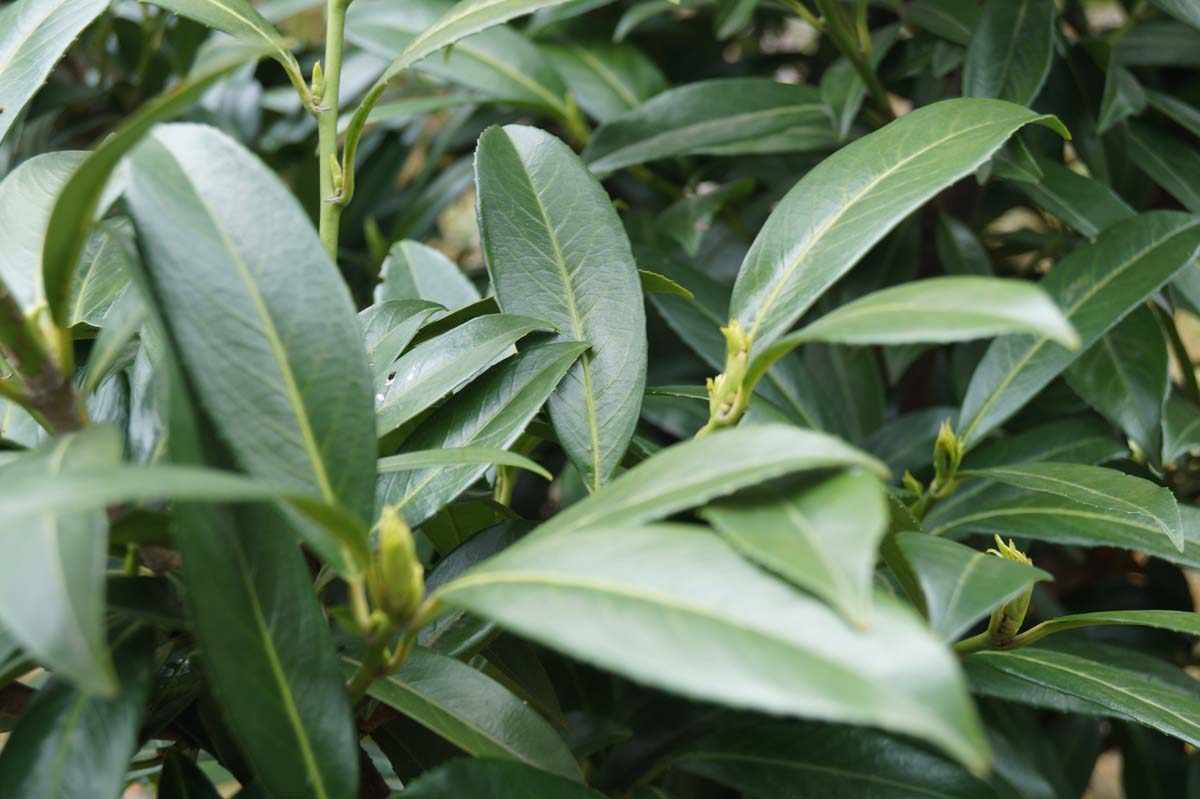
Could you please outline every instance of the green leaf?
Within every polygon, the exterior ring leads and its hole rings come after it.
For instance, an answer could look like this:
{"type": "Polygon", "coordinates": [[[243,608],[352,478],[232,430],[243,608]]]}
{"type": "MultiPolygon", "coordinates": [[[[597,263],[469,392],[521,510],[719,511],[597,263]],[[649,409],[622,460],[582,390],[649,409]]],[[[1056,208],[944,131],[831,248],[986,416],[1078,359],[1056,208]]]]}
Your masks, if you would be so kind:
{"type": "Polygon", "coordinates": [[[981,14],[979,4],[973,0],[916,0],[905,10],[905,19],[912,24],[959,45],[969,45],[974,32],[978,26],[981,14]]]}
{"type": "Polygon", "coordinates": [[[1195,136],[1200,137],[1200,109],[1170,95],[1150,90],[1145,90],[1146,97],[1150,107],[1163,114],[1195,136]]]}
{"type": "Polygon", "coordinates": [[[969,97],[987,97],[1010,101],[1020,105],[1030,105],[1038,94],[1049,73],[1053,55],[1057,11],[1053,0],[1009,0],[986,3],[967,50],[963,73],[963,95],[969,97]]]}
{"type": "MultiPolygon", "coordinates": [[[[561,78],[535,45],[513,28],[499,26],[456,42],[447,53],[432,55],[440,46],[430,51],[429,56],[413,62],[418,70],[472,89],[487,96],[547,111],[562,118],[568,113],[565,97],[567,90],[561,78]]],[[[366,2],[350,6],[347,17],[347,35],[349,40],[373,53],[389,59],[413,44],[427,30],[457,7],[445,0],[416,0],[401,5],[378,2],[366,2]]]]}
{"type": "Polygon", "coordinates": [[[418,450],[382,458],[378,461],[377,470],[380,474],[419,470],[434,466],[477,465],[503,465],[521,468],[542,476],[548,481],[554,479],[552,475],[539,464],[522,455],[502,449],[489,447],[471,446],[450,448],[418,450]]]}
{"type": "MultiPolygon", "coordinates": [[[[423,423],[406,442],[400,458],[405,458],[414,451],[452,451],[456,448],[507,448],[513,444],[587,345],[563,342],[532,347],[503,363],[476,381],[423,423]]],[[[377,493],[380,502],[398,505],[411,525],[419,525],[481,477],[487,468],[465,464],[455,466],[445,461],[420,470],[380,476],[377,493]]]]}
{"type": "Polygon", "coordinates": [[[297,61],[280,32],[266,19],[259,12],[249,0],[142,0],[229,34],[267,53],[283,67],[296,90],[307,92],[308,85],[297,61]]]}
{"type": "MultiPolygon", "coordinates": [[[[579,767],[564,741],[536,711],[489,677],[464,663],[424,648],[415,648],[397,674],[373,682],[368,690],[370,696],[408,716],[466,752],[477,757],[512,760],[579,782],[583,780],[579,767]]],[[[352,674],[357,663],[346,659],[347,674],[352,674]]]]}
{"type": "Polygon", "coordinates": [[[197,56],[197,70],[163,94],[146,103],[130,116],[81,163],[59,193],[46,228],[60,233],[46,238],[42,256],[42,281],[51,317],[59,326],[67,323],[68,304],[76,267],[88,239],[94,215],[110,175],[125,154],[131,150],[154,125],[177,115],[199,99],[212,83],[259,53],[243,49],[235,50],[226,49],[207,59],[197,56]]]}
{"type": "Polygon", "coordinates": [[[1009,652],[981,652],[970,656],[965,662],[974,682],[976,673],[998,672],[1031,687],[1029,691],[1044,690],[1064,694],[1195,745],[1200,741],[1200,703],[1196,680],[1164,664],[1150,672],[1137,667],[1144,661],[1154,664],[1156,659],[1112,647],[1080,642],[1074,646],[1063,644],[1044,644],[1009,652]]]}
{"type": "MultiPolygon", "coordinates": [[[[1057,264],[1040,284],[1064,311],[1079,335],[1084,350],[1091,347],[1097,340],[1194,258],[1200,247],[1200,217],[1169,211],[1155,211],[1107,227],[1092,244],[1080,247],[1057,264]]],[[[1044,337],[1019,336],[1000,339],[992,343],[973,374],[960,415],[961,435],[971,447],[1010,417],[1077,358],[1076,354],[1044,337]]]]}
{"type": "Polygon", "coordinates": [[[220,795],[204,773],[196,764],[178,751],[171,751],[164,762],[158,785],[158,799],[220,799],[220,795]]]}
{"type": "Polygon", "coordinates": [[[666,276],[639,268],[638,272],[641,289],[645,293],[671,294],[689,299],[694,296],[690,291],[666,276]]]}
{"type": "Polygon", "coordinates": [[[1021,634],[1022,641],[1030,643],[1059,632],[1088,627],[1105,626],[1134,626],[1161,629],[1193,636],[1200,636],[1200,613],[1168,610],[1129,610],[1125,611],[1104,611],[1067,615],[1048,620],[1021,634]]]}
{"type": "Polygon", "coordinates": [[[53,68],[80,33],[108,7],[108,0],[18,0],[0,11],[0,110],[0,142],[4,139],[25,106],[46,80],[53,68]]]}
{"type": "Polygon", "coordinates": [[[10,797],[58,799],[90,799],[119,796],[125,785],[126,770],[137,748],[139,726],[152,681],[154,632],[146,629],[125,634],[114,645],[118,691],[108,699],[90,694],[60,679],[52,679],[39,690],[0,753],[0,793],[10,797]]]}
{"type": "Polygon", "coordinates": [[[1110,469],[1077,464],[1055,463],[1034,463],[994,467],[965,473],[970,476],[988,479],[1029,490],[1055,495],[1091,509],[1095,515],[1165,535],[1179,550],[1183,549],[1184,536],[1178,506],[1170,490],[1140,478],[1110,469]]]}
{"type": "Polygon", "coordinates": [[[1144,123],[1132,121],[1125,128],[1125,141],[1129,157],[1133,162],[1186,208],[1194,213],[1200,213],[1200,150],[1181,141],[1176,137],[1144,123]]]}
{"type": "Polygon", "coordinates": [[[750,796],[777,799],[945,799],[994,799],[993,790],[958,766],[906,740],[858,727],[765,720],[743,723],[705,735],[671,758],[672,767],[717,782],[750,796]]]}
{"type": "Polygon", "coordinates": [[[1112,57],[1122,64],[1128,66],[1170,66],[1193,67],[1200,66],[1200,31],[1178,24],[1170,19],[1142,19],[1119,38],[1112,49],[1112,57]]]}
{"type": "Polygon", "coordinates": [[[372,418],[370,376],[350,295],[295,198],[260,161],[216,129],[180,123],[158,128],[132,158],[127,197],[147,259],[147,271],[183,361],[205,406],[242,468],[259,478],[343,506],[364,520],[372,518],[375,439],[372,418]]]}
{"type": "Polygon", "coordinates": [[[1161,451],[1163,411],[1170,385],[1167,345],[1154,313],[1149,307],[1140,306],[1070,365],[1063,375],[1075,393],[1134,440],[1150,457],[1156,459],[1161,451]]]}
{"type": "Polygon", "coordinates": [[[949,275],[990,275],[992,270],[988,254],[982,243],[971,228],[955,217],[943,213],[938,216],[938,226],[936,236],[936,245],[939,258],[944,269],[949,275]]]}
{"type": "Polygon", "coordinates": [[[923,629],[920,620],[884,594],[877,596],[871,628],[857,631],[824,605],[797,592],[745,562],[714,534],[699,527],[600,527],[557,536],[527,538],[464,575],[442,586],[435,595],[442,603],[483,616],[516,633],[641,682],[699,699],[769,712],[875,726],[919,737],[939,746],[978,772],[987,767],[987,747],[951,655],[923,629]]]}
{"type": "MultiPolygon", "coordinates": [[[[132,229],[127,220],[114,219],[101,222],[89,240],[75,278],[68,316],[68,325],[86,324],[95,327],[105,327],[107,315],[125,293],[129,283],[129,262],[134,256],[132,229]]],[[[40,246],[37,255],[40,260],[40,246]]],[[[40,263],[37,272],[40,277],[40,263]]]]}
{"type": "Polygon", "coordinates": [[[1151,4],[1177,19],[1190,25],[1194,28],[1200,29],[1200,6],[1193,0],[1151,0],[1151,4]]]}
{"type": "Polygon", "coordinates": [[[754,338],[754,347],[763,348],[787,331],[809,307],[895,225],[930,197],[983,164],[1013,132],[1030,122],[1061,127],[1056,120],[1002,101],[958,98],[919,108],[882,129],[842,148],[805,175],[774,209],[745,258],[731,297],[730,312],[754,338]]]}
{"type": "Polygon", "coordinates": [[[503,760],[485,759],[459,759],[427,773],[405,787],[406,799],[444,799],[448,797],[470,797],[474,799],[601,799],[600,795],[577,783],[523,764],[503,760]]]}
{"type": "Polygon", "coordinates": [[[534,535],[540,537],[576,531],[600,525],[625,525],[661,519],[743,488],[799,471],[824,468],[861,467],[886,477],[886,468],[875,459],[829,435],[779,424],[767,424],[726,430],[669,447],[625,473],[604,490],[570,506],[539,527],[534,535]]]}
{"type": "MultiPolygon", "coordinates": [[[[0,278],[12,293],[22,310],[28,312],[43,301],[45,296],[42,281],[42,252],[53,205],[62,188],[87,154],[74,151],[62,151],[42,154],[24,161],[0,181],[0,217],[12,225],[6,229],[5,244],[0,250],[0,278]]],[[[0,118],[7,116],[7,108],[0,118]]]]}
{"type": "MultiPolygon", "coordinates": [[[[688,255],[694,257],[699,253],[700,247],[711,227],[713,218],[727,203],[751,194],[755,185],[753,180],[746,179],[733,182],[720,187],[686,194],[661,212],[656,221],[656,228],[678,243],[688,255]]],[[[724,289],[725,299],[721,306],[718,318],[722,315],[728,304],[728,289],[724,289]]]]}
{"type": "MultiPolygon", "coordinates": [[[[844,141],[848,136],[860,109],[865,95],[865,85],[851,61],[843,56],[822,73],[820,84],[820,97],[827,107],[834,128],[840,141],[844,141]]],[[[870,65],[877,69],[897,40],[901,25],[893,24],[870,32],[870,65]]]]}
{"type": "Polygon", "coordinates": [[[1134,75],[1128,70],[1117,63],[1115,59],[1109,62],[1097,125],[1097,132],[1103,134],[1128,117],[1139,114],[1144,110],[1147,104],[1147,99],[1144,91],[1134,75]]]}
{"type": "Polygon", "coordinates": [[[433,316],[445,310],[444,306],[423,300],[405,300],[388,299],[379,302],[358,313],[358,317],[362,330],[373,385],[380,386],[386,383],[386,375],[395,361],[413,340],[423,325],[433,316]]]}
{"type": "Polygon", "coordinates": [[[1020,183],[1019,188],[1036,203],[1093,242],[1100,232],[1114,223],[1131,218],[1135,215],[1134,210],[1105,183],[1077,173],[1054,160],[1038,157],[1036,160],[1043,177],[1037,184],[1020,183]]]}
{"type": "Polygon", "coordinates": [[[1176,394],[1168,396],[1164,411],[1162,435],[1163,439],[1162,462],[1166,464],[1174,463],[1185,454],[1200,455],[1200,414],[1195,407],[1176,394]]]}
{"type": "Polygon", "coordinates": [[[383,264],[381,274],[382,282],[375,288],[374,301],[420,299],[435,303],[450,311],[457,310],[480,300],[480,294],[458,267],[443,254],[419,242],[404,240],[394,244],[383,264]]]}
{"type": "Polygon", "coordinates": [[[551,325],[536,319],[509,314],[492,314],[473,319],[446,333],[416,346],[394,363],[390,369],[395,375],[377,409],[377,431],[381,436],[394,430],[434,404],[443,396],[472,380],[496,361],[507,356],[515,342],[532,332],[551,329],[551,325]]]}
{"type": "Polygon", "coordinates": [[[761,78],[727,78],[694,82],[663,92],[636,108],[608,120],[596,130],[583,155],[592,171],[601,174],[649,161],[694,153],[710,148],[770,135],[799,125],[818,124],[828,127],[827,110],[814,87],[781,83],[761,78]]]}
{"type": "Polygon", "coordinates": [[[644,386],[647,352],[643,304],[637,269],[620,219],[601,186],[566,145],[543,131],[521,126],[491,127],[481,135],[476,153],[476,180],[482,246],[501,310],[547,320],[560,330],[559,339],[590,342],[591,350],[584,354],[549,400],[549,413],[560,441],[591,491],[608,482],[624,456],[637,421],[644,386]]]}
{"type": "Polygon", "coordinates": [[[572,42],[566,43],[547,43],[538,45],[553,66],[563,76],[568,88],[582,110],[598,121],[603,122],[624,112],[630,111],[666,89],[668,84],[658,67],[640,50],[630,44],[600,41],[590,42],[572,42]]]}
{"type": "Polygon", "coordinates": [[[107,520],[102,504],[69,505],[76,498],[56,480],[78,469],[108,470],[120,463],[122,441],[114,428],[99,426],[77,434],[57,438],[23,455],[0,471],[0,546],[6,554],[0,561],[0,623],[31,657],[84,692],[112,697],[118,689],[105,637],[105,583],[107,520]],[[40,489],[40,496],[28,496],[30,488],[40,489]]]}
{"type": "Polygon", "coordinates": [[[897,535],[897,543],[914,569],[925,598],[930,627],[942,640],[953,641],[994,610],[1022,593],[1036,582],[1053,578],[1039,569],[982,552],[952,541],[917,532],[902,532],[897,535]]]}
{"type": "Polygon", "coordinates": [[[706,507],[701,513],[739,553],[829,603],[853,624],[863,628],[869,627],[878,545],[888,526],[888,510],[883,487],[876,476],[858,470],[800,484],[763,484],[706,507]]]}

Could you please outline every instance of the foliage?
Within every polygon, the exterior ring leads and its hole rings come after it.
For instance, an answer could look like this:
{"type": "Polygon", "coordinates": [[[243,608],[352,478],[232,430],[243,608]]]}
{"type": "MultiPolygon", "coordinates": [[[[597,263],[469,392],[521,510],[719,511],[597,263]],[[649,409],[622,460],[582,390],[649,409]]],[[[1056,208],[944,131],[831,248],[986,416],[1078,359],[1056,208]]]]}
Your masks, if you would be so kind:
{"type": "Polygon", "coordinates": [[[1200,797],[1197,576],[1200,565],[1200,392],[1193,363],[1200,340],[1200,7],[1192,0],[877,0],[565,0],[166,0],[14,0],[0,16],[0,796],[115,799],[134,782],[166,799],[420,797],[497,799],[1080,798],[1102,751],[1120,755],[1127,796],[1200,797]]]}

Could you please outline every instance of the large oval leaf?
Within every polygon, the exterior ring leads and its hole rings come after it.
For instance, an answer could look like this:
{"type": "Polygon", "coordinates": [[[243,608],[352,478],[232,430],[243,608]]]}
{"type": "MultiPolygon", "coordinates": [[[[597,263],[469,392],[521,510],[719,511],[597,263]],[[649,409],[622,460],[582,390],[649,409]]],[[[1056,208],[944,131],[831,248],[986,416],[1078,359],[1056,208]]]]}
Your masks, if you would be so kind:
{"type": "MultiPolygon", "coordinates": [[[[1188,265],[1200,249],[1200,217],[1173,211],[1153,211],[1106,228],[1093,243],[1077,249],[1057,264],[1040,284],[1063,309],[1078,333],[1083,349],[1089,348],[1103,335],[1181,269],[1188,265]]],[[[994,341],[975,370],[962,405],[960,434],[970,447],[1000,425],[1071,364],[1078,355],[1044,337],[1016,336],[994,341]]]]}
{"type": "Polygon", "coordinates": [[[802,125],[828,125],[828,111],[817,90],[810,86],[781,83],[762,78],[730,78],[694,82],[662,93],[636,108],[610,119],[598,128],[583,154],[591,169],[601,174],[648,161],[691,153],[773,134],[802,125]]]}
{"type": "Polygon", "coordinates": [[[0,110],[0,142],[4,138],[26,104],[45,81],[53,68],[74,40],[109,4],[108,0],[18,0],[0,12],[0,110]]]}
{"type": "Polygon", "coordinates": [[[829,435],[779,424],[768,424],[726,430],[667,448],[624,474],[603,491],[574,504],[539,527],[534,535],[543,536],[601,525],[630,524],[659,519],[751,485],[801,470],[858,466],[886,477],[887,469],[874,458],[829,435]]]}
{"type": "Polygon", "coordinates": [[[775,208],[744,260],[733,291],[729,313],[754,337],[753,346],[759,350],[788,330],[820,296],[912,210],[986,161],[1014,131],[1030,123],[1040,123],[1064,131],[1055,119],[1006,102],[980,99],[955,99],[923,107],[836,152],[803,177],[775,208]]]}
{"type": "Polygon", "coordinates": [[[1057,12],[1054,0],[1003,0],[986,3],[967,50],[962,79],[964,96],[997,98],[1023,105],[1032,104],[1049,72],[1054,52],[1054,37],[1057,12]]]}
{"type": "Polygon", "coordinates": [[[872,625],[856,631],[828,607],[791,589],[744,561],[714,534],[698,527],[664,526],[594,528],[566,536],[528,538],[439,589],[435,595],[443,603],[486,617],[520,634],[631,678],[700,699],[783,714],[876,726],[916,736],[936,744],[978,772],[987,767],[987,747],[953,657],[923,626],[916,616],[885,595],[878,596],[872,625]]]}
{"type": "MultiPolygon", "coordinates": [[[[402,452],[479,446],[507,448],[513,444],[587,345],[562,341],[533,347],[502,364],[476,381],[428,420],[406,441],[402,452]]],[[[445,464],[419,470],[380,475],[377,492],[380,502],[398,506],[413,527],[420,524],[482,476],[487,466],[445,464]]]]}
{"type": "Polygon", "coordinates": [[[585,341],[592,345],[549,400],[549,413],[562,445],[592,491],[607,482],[623,458],[637,421],[645,380],[647,349],[643,303],[637,269],[621,221],[603,189],[566,145],[543,131],[519,126],[489,129],[481,136],[476,155],[476,179],[482,244],[501,309],[546,320],[559,327],[561,340],[585,341]]]}
{"type": "Polygon", "coordinates": [[[216,129],[183,123],[159,128],[132,158],[127,197],[148,260],[147,273],[164,307],[164,316],[200,396],[230,450],[244,469],[273,483],[320,496],[329,503],[343,505],[364,520],[372,517],[375,446],[371,384],[358,324],[348,290],[294,197],[257,159],[216,129]]]}
{"type": "Polygon", "coordinates": [[[370,696],[408,716],[468,753],[477,756],[513,760],[578,781],[583,781],[579,766],[561,737],[535,710],[485,674],[459,661],[424,648],[416,648],[398,673],[372,683],[368,690],[370,696]]]}

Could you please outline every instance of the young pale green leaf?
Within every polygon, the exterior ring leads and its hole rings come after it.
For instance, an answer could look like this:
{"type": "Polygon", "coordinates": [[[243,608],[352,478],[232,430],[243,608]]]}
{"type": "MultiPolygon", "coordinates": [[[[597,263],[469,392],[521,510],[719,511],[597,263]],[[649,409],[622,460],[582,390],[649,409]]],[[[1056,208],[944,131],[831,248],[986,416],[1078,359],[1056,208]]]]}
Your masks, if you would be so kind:
{"type": "Polygon", "coordinates": [[[881,727],[921,738],[940,747],[977,772],[987,767],[987,746],[952,657],[913,614],[885,595],[878,595],[870,628],[855,630],[828,607],[793,590],[747,563],[712,533],[697,527],[599,527],[564,536],[528,538],[437,590],[435,596],[446,605],[471,611],[521,635],[630,678],[695,698],[775,713],[881,727]]]}
{"type": "MultiPolygon", "coordinates": [[[[412,652],[399,672],[370,684],[368,695],[411,718],[469,754],[478,757],[511,760],[582,783],[580,768],[563,739],[535,710],[485,674],[462,662],[425,648],[417,648],[412,652]]],[[[348,675],[359,665],[347,659],[348,675]]]]}
{"type": "Polygon", "coordinates": [[[375,302],[390,300],[425,300],[442,306],[449,311],[457,310],[481,300],[479,292],[470,282],[456,264],[440,252],[416,241],[404,240],[393,245],[381,269],[381,282],[375,289],[375,302]]]}
{"type": "Polygon", "coordinates": [[[122,442],[116,429],[99,425],[81,433],[57,438],[21,456],[0,471],[0,544],[6,554],[0,561],[0,622],[27,653],[84,693],[111,696],[118,690],[105,638],[104,611],[107,520],[102,503],[68,504],[75,498],[68,487],[60,487],[59,479],[77,470],[108,470],[120,463],[122,442]]]}
{"type": "MultiPolygon", "coordinates": [[[[414,62],[415,69],[471,89],[485,96],[543,110],[560,117],[567,115],[566,87],[561,78],[533,43],[511,27],[498,26],[457,41],[447,53],[432,55],[414,62]]],[[[370,52],[390,59],[410,45],[455,7],[449,0],[415,0],[411,3],[397,4],[376,1],[356,3],[350,7],[347,17],[347,36],[352,41],[370,52]]]]}
{"type": "Polygon", "coordinates": [[[575,782],[517,762],[485,758],[457,759],[430,771],[405,787],[406,799],[444,799],[448,797],[471,797],[479,799],[603,799],[600,795],[575,782]]]}
{"type": "Polygon", "coordinates": [[[668,84],[658,67],[640,50],[630,44],[600,41],[590,42],[572,42],[566,43],[539,43],[539,47],[557,71],[561,74],[573,96],[583,111],[598,121],[603,122],[635,108],[666,89],[668,84]]]}
{"type": "Polygon", "coordinates": [[[492,127],[481,135],[476,153],[476,180],[481,241],[498,302],[503,310],[547,320],[559,329],[559,339],[589,342],[592,349],[583,355],[549,400],[549,412],[559,440],[591,491],[608,482],[623,458],[637,422],[645,379],[647,346],[642,296],[636,267],[624,229],[609,197],[568,146],[549,134],[531,127],[492,127]]]}
{"type": "Polygon", "coordinates": [[[386,299],[358,313],[373,386],[380,387],[386,384],[386,375],[395,361],[413,340],[423,325],[434,315],[445,311],[445,307],[437,303],[423,300],[412,300],[386,299]]]}
{"type": "Polygon", "coordinates": [[[986,3],[967,50],[963,73],[963,95],[970,97],[987,97],[1010,101],[1022,105],[1030,105],[1038,94],[1049,73],[1054,53],[1054,42],[1057,12],[1054,0],[1007,0],[986,3]]]}
{"type": "Polygon", "coordinates": [[[4,139],[24,107],[46,80],[55,65],[78,35],[108,7],[108,0],[18,0],[0,11],[0,132],[0,142],[4,139]]]}
{"type": "Polygon", "coordinates": [[[68,305],[77,264],[88,240],[97,206],[111,174],[123,156],[131,150],[154,125],[177,115],[199,99],[214,82],[251,58],[262,56],[261,52],[244,49],[219,50],[210,58],[199,60],[197,70],[165,93],[146,103],[131,115],[80,164],[58,194],[46,229],[60,232],[46,238],[42,255],[42,282],[51,318],[60,325],[67,324],[68,305]]]}
{"type": "Polygon", "coordinates": [[[158,799],[221,799],[216,788],[200,768],[192,761],[178,751],[170,751],[164,762],[158,784],[158,799]]]}
{"type": "Polygon", "coordinates": [[[1113,224],[1134,217],[1136,212],[1105,183],[1077,173],[1054,160],[1038,157],[1036,161],[1043,177],[1036,184],[1020,183],[1019,188],[1036,203],[1093,242],[1101,231],[1113,224]]]}
{"type": "Polygon", "coordinates": [[[1041,123],[1066,133],[1057,120],[1003,101],[980,99],[955,99],[920,108],[881,129],[842,148],[804,176],[779,203],[756,238],[741,267],[731,300],[729,316],[740,321],[759,350],[787,331],[829,287],[853,267],[865,253],[915,208],[986,161],[1014,131],[1030,123],[1041,123]]]}
{"type": "MultiPolygon", "coordinates": [[[[1173,211],[1153,211],[1106,228],[1092,244],[1079,248],[1058,263],[1040,284],[1065,312],[1078,334],[1084,349],[1090,348],[1097,340],[1181,269],[1188,265],[1200,249],[1200,217],[1173,211]]],[[[1004,422],[1072,363],[1078,355],[1044,337],[1014,336],[993,342],[974,372],[963,403],[960,433],[969,448],[1004,422]]]]}
{"type": "Polygon", "coordinates": [[[949,276],[901,284],[875,292],[838,308],[798,331],[779,339],[756,356],[752,372],[759,371],[786,352],[806,342],[820,342],[865,345],[891,345],[922,342],[941,343],[1017,333],[1040,335],[1072,349],[1079,346],[1078,336],[1053,300],[1035,284],[1022,280],[967,276],[949,276]]]}
{"type": "Polygon", "coordinates": [[[554,477],[541,465],[520,454],[497,448],[476,446],[408,451],[398,455],[382,458],[378,461],[377,470],[380,474],[421,470],[431,467],[439,467],[465,465],[499,465],[512,466],[530,471],[551,481],[554,477]]]}
{"type": "Polygon", "coordinates": [[[750,796],[777,799],[947,799],[995,799],[993,789],[957,765],[903,739],[859,727],[767,720],[736,724],[701,737],[670,758],[672,767],[717,782],[750,796]]]}
{"type": "Polygon", "coordinates": [[[921,533],[902,532],[897,535],[897,543],[914,570],[925,598],[930,628],[943,640],[952,641],[994,610],[1022,593],[1036,582],[1053,578],[1039,569],[982,552],[952,541],[921,533]]]}
{"type": "Polygon", "coordinates": [[[815,89],[808,86],[782,83],[760,78],[729,78],[694,82],[663,92],[636,108],[608,120],[596,130],[583,155],[592,171],[601,174],[649,161],[688,154],[709,148],[769,135],[794,127],[809,124],[828,125],[828,112],[815,89]]]}
{"type": "Polygon", "coordinates": [[[706,507],[701,513],[736,550],[760,565],[825,600],[853,624],[863,628],[869,627],[878,545],[888,526],[888,510],[884,489],[878,478],[868,472],[853,471],[806,483],[770,483],[751,488],[706,507]]]}
{"type": "Polygon", "coordinates": [[[1125,128],[1125,140],[1130,159],[1186,208],[1194,213],[1200,213],[1200,150],[1174,136],[1148,124],[1132,121],[1125,128]]]}
{"type": "MultiPolygon", "coordinates": [[[[532,347],[503,363],[463,391],[422,425],[405,444],[405,451],[396,457],[406,458],[417,452],[454,452],[456,448],[490,448],[503,450],[513,444],[587,345],[563,342],[532,347]]],[[[427,464],[428,468],[380,475],[377,492],[378,502],[397,505],[412,526],[420,524],[480,478],[486,472],[486,466],[461,463],[455,465],[443,458],[440,462],[427,464]]]]}
{"type": "Polygon", "coordinates": [[[1169,360],[1166,341],[1153,311],[1148,306],[1140,306],[1079,357],[1063,375],[1076,394],[1135,441],[1149,457],[1156,459],[1161,451],[1163,411],[1170,385],[1169,360]]]}
{"type": "Polygon", "coordinates": [[[1111,469],[1078,464],[1044,462],[994,467],[967,473],[971,476],[992,480],[1024,489],[1055,495],[1090,508],[1097,514],[1165,535],[1179,550],[1183,549],[1184,537],[1178,505],[1170,490],[1143,479],[1111,469]]]}
{"type": "Polygon", "coordinates": [[[118,796],[124,788],[126,771],[137,748],[139,727],[153,677],[154,632],[144,629],[127,634],[114,646],[118,691],[108,698],[91,695],[56,677],[39,689],[0,754],[0,794],[9,797],[57,799],[91,799],[118,796]]]}
{"type": "Polygon", "coordinates": [[[829,435],[779,424],[766,424],[726,430],[669,447],[620,476],[611,486],[565,509],[536,530],[537,537],[576,531],[600,525],[625,525],[660,519],[752,485],[795,472],[823,468],[860,467],[886,477],[886,468],[872,457],[829,435]]]}
{"type": "Polygon", "coordinates": [[[440,398],[472,380],[495,362],[508,356],[514,343],[532,332],[552,329],[551,325],[536,319],[509,314],[492,314],[475,318],[442,335],[417,345],[394,363],[389,371],[395,375],[376,410],[378,435],[382,436],[396,429],[436,403],[440,398]]]}
{"type": "Polygon", "coordinates": [[[256,477],[343,506],[364,520],[372,518],[375,438],[372,420],[371,381],[350,294],[295,198],[259,160],[216,129],[182,123],[158,128],[132,158],[127,196],[147,260],[147,271],[178,349],[205,406],[240,465],[256,477]]]}
{"type": "Polygon", "coordinates": [[[307,93],[307,85],[300,67],[282,35],[255,7],[249,0],[144,0],[147,2],[231,35],[261,49],[280,64],[297,90],[307,93]]]}
{"type": "Polygon", "coordinates": [[[10,224],[6,229],[4,246],[0,248],[0,278],[12,293],[18,304],[27,313],[45,300],[42,282],[42,252],[53,205],[62,188],[87,154],[74,151],[60,151],[38,155],[20,164],[0,181],[0,216],[10,224]]]}
{"type": "Polygon", "coordinates": [[[997,672],[1027,686],[1031,694],[1039,690],[1065,694],[1123,718],[1129,719],[1194,745],[1200,744],[1200,701],[1196,680],[1160,661],[1157,668],[1146,672],[1143,661],[1155,666],[1155,659],[1122,649],[1088,642],[1058,643],[1054,642],[1007,652],[981,652],[970,656],[965,663],[973,681],[986,678],[987,672],[997,672]]]}

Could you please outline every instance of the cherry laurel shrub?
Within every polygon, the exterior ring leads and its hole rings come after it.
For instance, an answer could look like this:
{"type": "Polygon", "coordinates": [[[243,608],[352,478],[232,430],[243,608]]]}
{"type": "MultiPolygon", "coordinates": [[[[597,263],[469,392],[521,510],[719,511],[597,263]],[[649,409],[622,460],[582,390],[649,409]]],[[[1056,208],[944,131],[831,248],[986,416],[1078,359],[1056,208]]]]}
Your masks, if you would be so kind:
{"type": "Polygon", "coordinates": [[[410,797],[414,799],[1078,799],[1085,795],[1200,798],[1200,580],[1200,386],[1200,7],[1192,0],[877,0],[682,0],[327,0],[16,0],[0,11],[0,796],[18,799],[410,797]]]}

